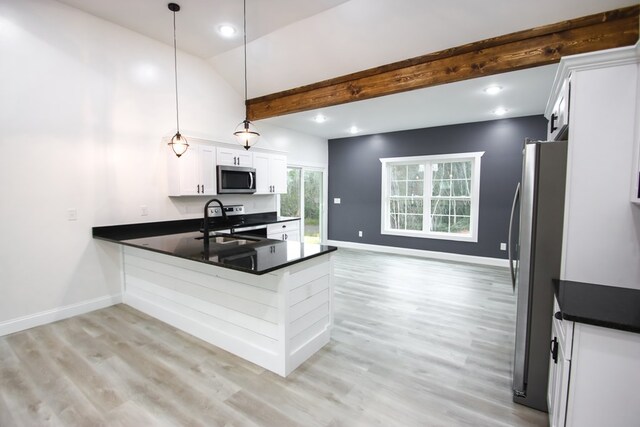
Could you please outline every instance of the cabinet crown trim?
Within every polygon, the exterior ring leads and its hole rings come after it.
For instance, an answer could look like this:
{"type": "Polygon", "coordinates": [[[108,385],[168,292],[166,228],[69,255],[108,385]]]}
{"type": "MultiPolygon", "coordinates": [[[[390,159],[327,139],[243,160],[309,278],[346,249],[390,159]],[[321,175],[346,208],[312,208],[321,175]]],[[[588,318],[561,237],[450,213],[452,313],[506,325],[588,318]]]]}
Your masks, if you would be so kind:
{"type": "Polygon", "coordinates": [[[554,81],[548,102],[545,109],[545,118],[550,119],[554,107],[554,103],[561,91],[563,82],[569,77],[572,72],[632,64],[640,62],[640,41],[633,46],[629,46],[562,57],[559,64],[554,81]]]}

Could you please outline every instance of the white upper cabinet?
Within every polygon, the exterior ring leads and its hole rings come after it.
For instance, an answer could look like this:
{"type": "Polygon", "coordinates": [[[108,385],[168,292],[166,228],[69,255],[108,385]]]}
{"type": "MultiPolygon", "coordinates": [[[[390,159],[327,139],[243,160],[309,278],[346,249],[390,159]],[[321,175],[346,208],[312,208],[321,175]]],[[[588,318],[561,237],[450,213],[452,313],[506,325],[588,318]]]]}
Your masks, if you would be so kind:
{"type": "Polygon", "coordinates": [[[169,196],[181,196],[216,195],[216,179],[215,174],[216,156],[215,147],[210,145],[195,143],[192,142],[186,152],[179,158],[169,149],[166,150],[167,154],[167,171],[168,178],[169,196]]]}
{"type": "Polygon", "coordinates": [[[640,51],[636,45],[561,58],[545,115],[549,121],[566,80],[570,79],[569,125],[562,254],[560,279],[580,282],[603,283],[614,286],[640,287],[640,240],[631,230],[638,230],[638,208],[630,209],[630,199],[638,178],[638,165],[633,161],[638,155],[638,133],[637,88],[640,51]]]}
{"type": "Polygon", "coordinates": [[[180,196],[217,195],[217,165],[245,167],[252,167],[256,169],[256,194],[275,194],[287,192],[287,160],[285,155],[273,152],[236,149],[232,146],[228,147],[224,144],[193,138],[188,138],[190,147],[179,159],[171,149],[167,149],[167,168],[169,196],[180,196]]]}
{"type": "Polygon", "coordinates": [[[568,78],[563,81],[560,91],[553,102],[553,107],[549,121],[547,139],[550,140],[562,140],[566,139],[569,122],[570,79],[568,78]]]}
{"type": "Polygon", "coordinates": [[[236,166],[249,167],[253,167],[253,162],[252,153],[249,151],[223,147],[217,147],[217,164],[220,165],[236,166]]]}
{"type": "Polygon", "coordinates": [[[274,194],[278,193],[283,194],[287,192],[287,165],[286,156],[277,154],[258,152],[253,152],[253,166],[256,170],[256,194],[274,194]]]}

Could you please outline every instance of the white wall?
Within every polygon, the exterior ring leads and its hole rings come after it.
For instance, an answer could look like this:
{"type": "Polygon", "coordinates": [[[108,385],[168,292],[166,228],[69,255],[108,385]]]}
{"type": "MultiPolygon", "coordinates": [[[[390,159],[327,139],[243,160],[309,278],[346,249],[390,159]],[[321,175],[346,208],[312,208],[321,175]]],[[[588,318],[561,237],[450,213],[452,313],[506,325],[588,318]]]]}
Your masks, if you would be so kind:
{"type": "MultiPolygon", "coordinates": [[[[166,45],[51,0],[0,0],[0,121],[1,135],[0,177],[2,181],[0,223],[0,329],[18,318],[120,293],[119,250],[117,246],[91,239],[91,226],[138,222],[200,216],[205,199],[194,197],[179,199],[166,197],[165,154],[167,148],[161,139],[175,132],[172,46],[166,45]],[[67,221],[68,208],[77,208],[78,221],[67,221]],[[140,205],[148,206],[150,216],[140,217],[140,205]]],[[[233,142],[232,131],[244,115],[242,96],[237,93],[202,59],[179,52],[180,117],[182,134],[223,142],[233,142]]],[[[298,145],[303,141],[314,161],[327,158],[327,141],[305,136],[282,129],[263,129],[263,146],[292,152],[294,158],[307,155],[298,145]]],[[[275,210],[275,196],[225,197],[224,202],[249,202],[249,211],[275,210]]]]}

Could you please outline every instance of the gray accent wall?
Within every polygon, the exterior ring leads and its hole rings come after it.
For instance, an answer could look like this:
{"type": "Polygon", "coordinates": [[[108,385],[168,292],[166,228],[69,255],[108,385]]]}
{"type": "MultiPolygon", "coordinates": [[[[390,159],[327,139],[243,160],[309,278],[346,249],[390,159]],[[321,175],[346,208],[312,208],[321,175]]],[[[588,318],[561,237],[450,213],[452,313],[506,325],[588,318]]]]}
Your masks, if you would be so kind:
{"type": "Polygon", "coordinates": [[[541,115],[404,131],[329,140],[328,207],[328,239],[332,240],[416,249],[495,258],[507,258],[507,251],[500,251],[500,243],[507,242],[509,218],[515,188],[521,177],[523,140],[527,137],[534,139],[546,139],[547,120],[541,115]],[[478,242],[464,242],[436,239],[381,235],[381,167],[380,158],[473,152],[485,151],[481,164],[478,242]],[[334,204],[334,198],[341,198],[341,204],[334,204]],[[361,229],[364,237],[357,237],[361,229]]]}

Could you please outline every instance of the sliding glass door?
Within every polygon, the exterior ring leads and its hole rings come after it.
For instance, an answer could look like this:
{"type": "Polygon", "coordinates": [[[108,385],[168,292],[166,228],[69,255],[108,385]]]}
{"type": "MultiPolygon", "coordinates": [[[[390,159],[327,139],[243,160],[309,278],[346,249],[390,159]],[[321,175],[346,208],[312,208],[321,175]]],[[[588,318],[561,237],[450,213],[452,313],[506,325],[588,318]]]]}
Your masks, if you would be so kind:
{"type": "Polygon", "coordinates": [[[323,207],[324,203],[324,171],[319,169],[300,167],[288,167],[287,194],[280,195],[280,215],[284,216],[301,217],[301,231],[304,243],[320,243],[322,239],[324,211],[323,207]]]}

